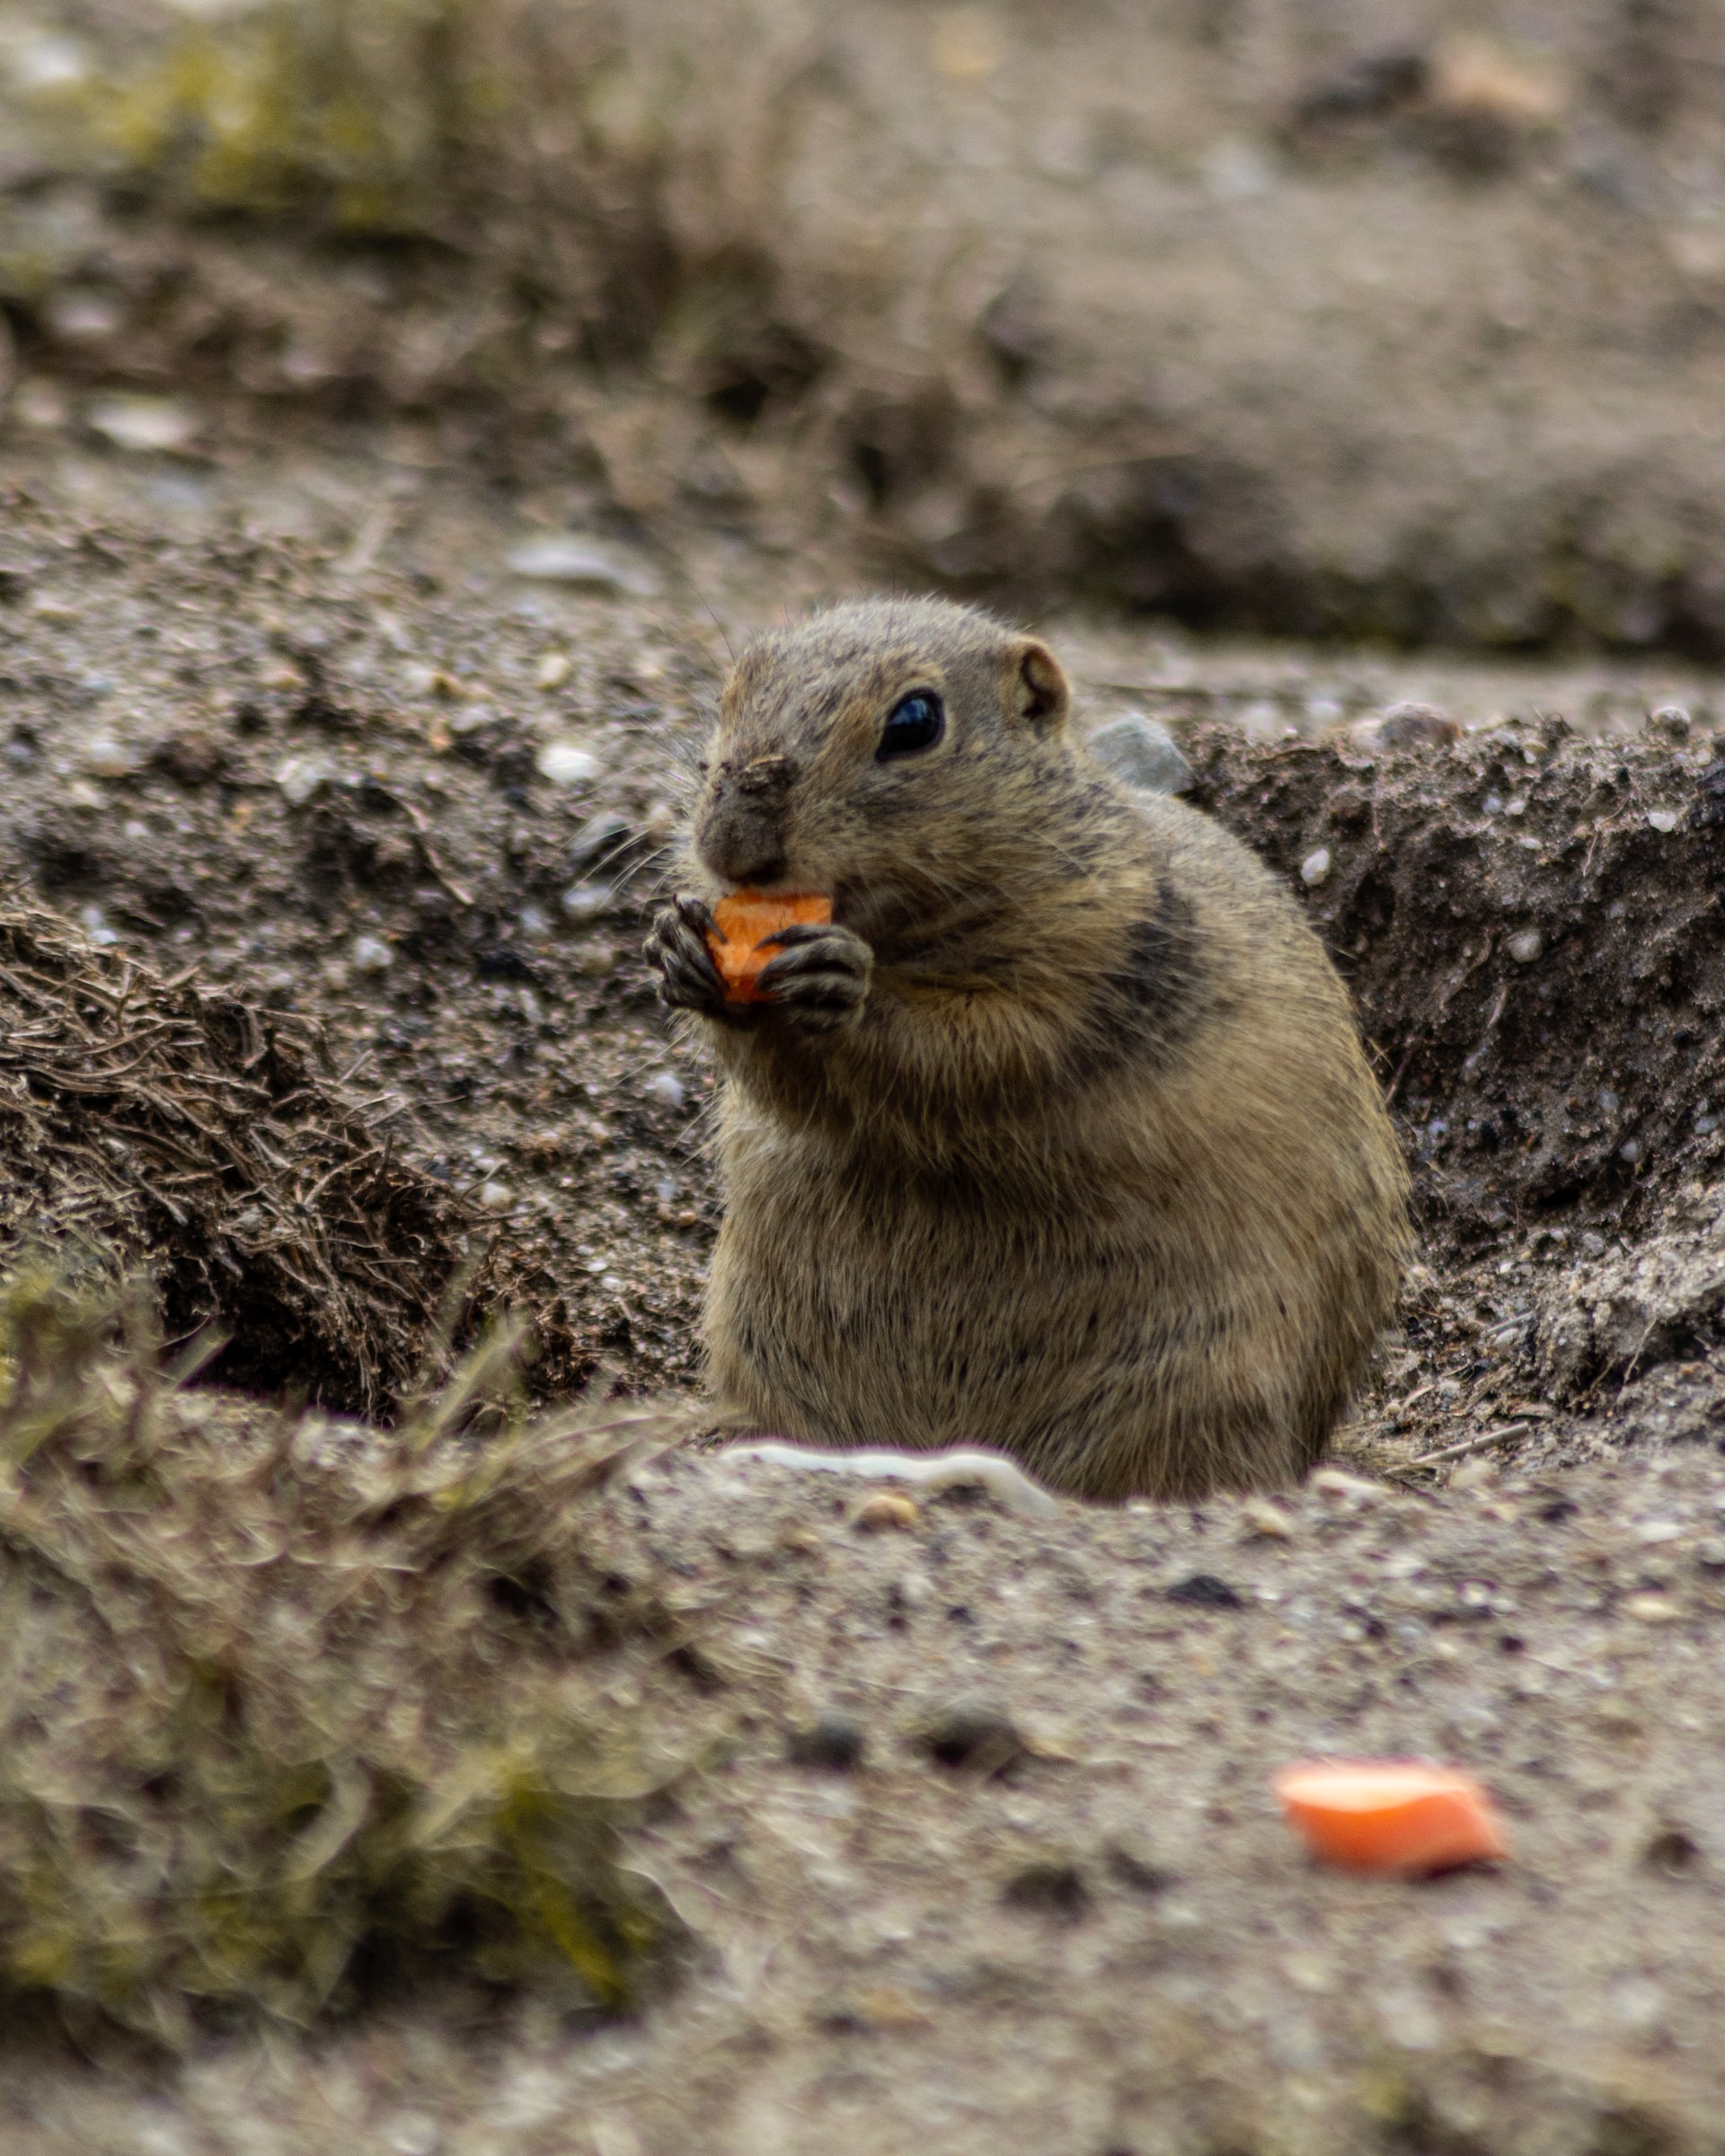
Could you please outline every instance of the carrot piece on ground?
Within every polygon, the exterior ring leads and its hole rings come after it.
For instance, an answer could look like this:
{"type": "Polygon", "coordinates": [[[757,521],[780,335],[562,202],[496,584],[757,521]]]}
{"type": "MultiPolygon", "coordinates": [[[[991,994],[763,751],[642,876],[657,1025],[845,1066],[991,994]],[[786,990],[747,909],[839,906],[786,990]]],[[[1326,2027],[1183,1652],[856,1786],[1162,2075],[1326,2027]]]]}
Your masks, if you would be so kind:
{"type": "Polygon", "coordinates": [[[761,947],[764,940],[792,925],[827,923],[832,919],[831,898],[818,893],[769,896],[742,888],[718,902],[712,909],[718,935],[708,937],[709,947],[726,986],[728,1003],[756,1003],[772,1000],[759,990],[756,978],[764,967],[779,953],[776,946],[761,947]]]}
{"type": "Polygon", "coordinates": [[[1287,1768],[1275,1778],[1275,1789],[1287,1818],[1314,1853],[1333,1863],[1358,1870],[1414,1876],[1507,1856],[1508,1849],[1500,1820],[1488,1793],[1472,1778],[1455,1771],[1414,1761],[1322,1761],[1287,1768]]]}

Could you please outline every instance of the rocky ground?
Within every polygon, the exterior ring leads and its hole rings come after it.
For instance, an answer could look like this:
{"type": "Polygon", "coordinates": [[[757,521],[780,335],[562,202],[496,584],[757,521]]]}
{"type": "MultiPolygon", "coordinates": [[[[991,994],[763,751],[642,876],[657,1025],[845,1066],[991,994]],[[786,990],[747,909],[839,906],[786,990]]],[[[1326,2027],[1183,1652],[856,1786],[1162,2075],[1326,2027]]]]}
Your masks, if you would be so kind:
{"type": "MultiPolygon", "coordinates": [[[[13,2042],[0,2114],[18,2151],[579,2151],[1004,2149],[1105,2156],[1190,2151],[1675,2152],[1720,2147],[1721,1623],[1725,1618],[1721,877],[1725,763],[1713,682],[1664,660],[1530,667],[1227,645],[1079,615],[1046,622],[1092,720],[1139,709],[1171,724],[1193,765],[1193,794],[1287,874],[1349,976],[1416,1171],[1424,1261],[1334,1467],[1280,1501],[1022,1517],[960,1489],[873,1524],[872,1489],[672,1451],[591,1501],[583,1561],[673,1614],[672,1632],[584,1626],[530,1581],[508,1605],[670,1763],[632,1816],[625,1854],[686,1927],[681,1980],[630,2021],[439,1984],[297,2035],[245,2027],[164,2060],[91,2032],[13,2042]],[[1278,1764],[1314,1751],[1435,1754],[1480,1772],[1508,1816],[1510,1862],[1417,1886],[1315,1872],[1279,1825],[1267,1784],[1278,1764]],[[1383,723],[1410,701],[1454,714],[1444,729],[1383,723]]],[[[398,437],[295,443],[193,468],[50,435],[14,439],[0,485],[0,862],[76,940],[222,1002],[282,1042],[323,1040],[316,1145],[385,1153],[416,1206],[428,1280],[483,1259],[474,1296],[523,1309],[540,1337],[534,1392],[686,1390],[715,1199],[703,1133],[709,1075],[657,1012],[638,952],[688,764],[732,641],[817,589],[816,579],[716,541],[682,554],[572,536],[407,457],[398,437]]],[[[194,1268],[161,1133],[137,1135],[102,1232],[155,1264],[178,1330],[226,1312],[232,1379],[356,1410],[422,1346],[429,1302],[368,1303],[377,1353],[363,1367],[307,1310],[270,1335],[247,1320],[282,1295],[292,1225],[197,1162],[194,1268]]],[[[48,1179],[5,1228],[77,1232],[80,1184],[48,1179]]],[[[255,1067],[210,1033],[223,1085],[255,1067]]],[[[13,943],[7,995],[40,985],[13,943]]]]}

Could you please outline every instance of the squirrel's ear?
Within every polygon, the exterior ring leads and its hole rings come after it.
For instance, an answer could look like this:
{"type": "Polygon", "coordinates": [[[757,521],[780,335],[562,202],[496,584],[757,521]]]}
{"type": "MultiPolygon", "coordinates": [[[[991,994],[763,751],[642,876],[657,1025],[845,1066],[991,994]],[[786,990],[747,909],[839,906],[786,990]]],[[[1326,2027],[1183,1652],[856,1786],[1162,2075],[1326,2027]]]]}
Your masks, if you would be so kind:
{"type": "Polygon", "coordinates": [[[1052,733],[1064,725],[1070,711],[1070,691],[1065,674],[1051,651],[1041,642],[1027,639],[1017,647],[1017,708],[1019,714],[1042,732],[1052,733]]]}

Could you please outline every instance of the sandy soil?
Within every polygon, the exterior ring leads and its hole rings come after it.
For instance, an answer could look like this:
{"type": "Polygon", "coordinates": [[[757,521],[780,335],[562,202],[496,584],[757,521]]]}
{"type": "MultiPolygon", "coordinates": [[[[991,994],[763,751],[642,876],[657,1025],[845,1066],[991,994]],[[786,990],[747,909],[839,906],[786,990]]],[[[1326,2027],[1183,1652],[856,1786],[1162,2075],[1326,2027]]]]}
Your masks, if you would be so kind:
{"type": "MultiPolygon", "coordinates": [[[[1166,717],[1187,743],[1197,795],[1288,874],[1349,973],[1416,1167],[1426,1243],[1402,1323],[1331,1472],[1280,1504],[1017,1517],[958,1491],[876,1533],[855,1517],[871,1488],[669,1455],[595,1506],[589,1556],[680,1616],[681,1634],[569,1648],[683,1771],[639,1814],[629,1848],[689,1928],[682,1983],[633,2024],[568,2022],[535,1999],[424,1994],[303,2039],[271,2031],[215,2041],[181,2063],[15,2046],[0,2107],[8,2150],[739,2152],[992,2148],[1102,2156],[1195,2151],[1675,2152],[1721,2147],[1719,2063],[1725,1393],[1721,1354],[1721,766],[1712,684],[1668,663],[1528,671],[1200,643],[1077,618],[1048,626],[1095,717],[1132,705],[1166,717]],[[1291,1757],[1328,1750],[1434,1754],[1475,1767],[1500,1797],[1516,1844],[1508,1865],[1420,1885],[1367,1884],[1313,1870],[1276,1819],[1267,1781],[1291,1757]],[[1456,746],[1385,751],[1346,729],[1406,696],[1443,702],[1471,726],[1456,746]]],[[[532,1382],[551,1398],[589,1372],[629,1391],[693,1383],[692,1327],[716,1202],[701,1134],[708,1074],[656,1012],[637,950],[688,755],[732,639],[795,591],[742,556],[612,551],[579,587],[509,570],[532,524],[425,474],[387,496],[388,460],[279,466],[285,536],[228,516],[236,474],[218,467],[175,533],[149,505],[163,466],[13,450],[0,547],[4,865],[90,935],[321,1026],[359,1110],[457,1204],[545,1343],[532,1382]]],[[[252,1385],[311,1382],[344,1407],[341,1372],[288,1354],[252,1385]]]]}

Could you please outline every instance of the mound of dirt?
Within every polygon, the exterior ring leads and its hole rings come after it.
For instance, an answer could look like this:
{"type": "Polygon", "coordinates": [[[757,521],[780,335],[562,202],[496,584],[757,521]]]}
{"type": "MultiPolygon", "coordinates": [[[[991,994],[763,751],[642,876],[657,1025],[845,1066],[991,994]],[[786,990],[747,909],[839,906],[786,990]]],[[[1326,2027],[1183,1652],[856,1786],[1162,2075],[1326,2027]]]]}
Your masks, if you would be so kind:
{"type": "Polygon", "coordinates": [[[129,953],[100,946],[40,906],[0,898],[0,1123],[10,1169],[0,1205],[0,1249],[15,1255],[24,1242],[65,1245],[103,1267],[147,1266],[160,1294],[164,1323],[177,1335],[213,1323],[226,1336],[222,1368],[228,1382],[270,1392],[290,1385],[332,1405],[374,1410],[408,1380],[459,1259],[468,1215],[449,1192],[406,1159],[395,1140],[334,1077],[314,1027],[196,980],[190,967],[170,978],[129,953]]]}
{"type": "Polygon", "coordinates": [[[1668,739],[1608,743],[1576,738],[1559,720],[1491,729],[1446,746],[1358,752],[1344,742],[1252,747],[1216,728],[1196,729],[1188,741],[1200,781],[1193,794],[1288,878],[1348,977],[1413,1153],[1428,1226],[1464,1247],[1509,1234],[1641,1232],[1680,1185],[1717,1180],[1725,1156],[1725,763],[1711,741],[1692,751],[1668,739]]]}

